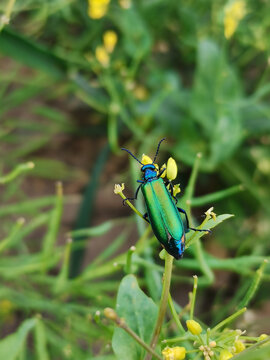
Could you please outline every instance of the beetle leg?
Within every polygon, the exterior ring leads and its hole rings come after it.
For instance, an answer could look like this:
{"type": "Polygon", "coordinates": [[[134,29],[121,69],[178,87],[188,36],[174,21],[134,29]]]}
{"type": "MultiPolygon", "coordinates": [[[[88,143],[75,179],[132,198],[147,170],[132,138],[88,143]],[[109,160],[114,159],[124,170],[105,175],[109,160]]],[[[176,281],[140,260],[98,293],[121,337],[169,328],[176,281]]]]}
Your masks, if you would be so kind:
{"type": "Polygon", "coordinates": [[[136,200],[138,195],[138,193],[142,185],[143,184],[140,184],[136,191],[135,196],[134,198],[125,198],[123,201],[123,205],[126,205],[126,201],[129,200],[136,200]]]}
{"type": "Polygon", "coordinates": [[[173,185],[171,181],[169,180],[168,179],[165,183],[166,188],[169,184],[169,190],[172,197],[175,201],[176,205],[178,201],[178,200],[173,194],[173,185]]]}
{"type": "Polygon", "coordinates": [[[210,233],[212,232],[208,229],[199,229],[193,228],[189,226],[189,221],[186,211],[184,209],[177,207],[178,211],[184,214],[186,219],[187,229],[191,229],[190,230],[203,232],[204,231],[210,233]]]}
{"type": "Polygon", "coordinates": [[[166,169],[167,168],[163,168],[160,173],[159,173],[157,177],[160,178],[163,173],[166,169]]]}
{"type": "Polygon", "coordinates": [[[144,220],[150,224],[150,222],[148,218],[148,214],[146,212],[143,216],[144,220]]]}

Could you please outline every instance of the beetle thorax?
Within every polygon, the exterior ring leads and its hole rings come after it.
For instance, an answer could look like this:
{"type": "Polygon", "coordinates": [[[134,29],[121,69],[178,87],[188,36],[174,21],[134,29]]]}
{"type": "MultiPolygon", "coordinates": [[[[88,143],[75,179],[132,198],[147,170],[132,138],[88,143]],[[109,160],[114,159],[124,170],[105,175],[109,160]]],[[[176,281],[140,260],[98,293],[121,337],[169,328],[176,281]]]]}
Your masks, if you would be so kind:
{"type": "Polygon", "coordinates": [[[143,166],[141,170],[144,172],[143,179],[146,181],[151,181],[153,179],[157,178],[157,171],[154,165],[152,164],[147,164],[143,166]]]}

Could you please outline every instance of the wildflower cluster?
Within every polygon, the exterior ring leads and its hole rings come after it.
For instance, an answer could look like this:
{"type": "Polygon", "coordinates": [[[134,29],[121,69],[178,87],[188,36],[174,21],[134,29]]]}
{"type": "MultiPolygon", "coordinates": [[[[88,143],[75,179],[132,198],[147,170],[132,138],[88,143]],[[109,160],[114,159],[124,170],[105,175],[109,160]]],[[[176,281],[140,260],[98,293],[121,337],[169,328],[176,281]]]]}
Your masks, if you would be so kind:
{"type": "MultiPolygon", "coordinates": [[[[175,161],[172,157],[170,157],[167,162],[168,163],[163,164],[159,170],[159,168],[158,164],[154,164],[160,177],[165,178],[165,177],[170,181],[174,181],[177,176],[178,170],[177,165],[175,161]]],[[[153,163],[152,159],[148,156],[144,154],[142,155],[142,159],[141,161],[144,165],[153,163]]],[[[180,184],[177,184],[173,186],[173,195],[175,196],[181,191],[180,188],[180,184]]]]}
{"type": "Polygon", "coordinates": [[[237,0],[233,2],[231,2],[225,7],[224,28],[224,33],[226,38],[229,39],[234,33],[239,23],[246,13],[246,6],[244,1],[242,0],[237,0]]]}
{"type": "Polygon", "coordinates": [[[102,66],[107,67],[108,67],[110,60],[110,54],[113,52],[118,39],[117,35],[114,31],[110,30],[109,30],[104,33],[103,38],[103,45],[97,46],[96,50],[95,51],[95,56],[98,61],[102,66]]]}
{"type": "MultiPolygon", "coordinates": [[[[166,346],[162,352],[164,360],[180,360],[185,359],[185,355],[191,352],[198,354],[198,359],[211,360],[217,359],[220,360],[227,360],[231,358],[235,355],[243,351],[247,348],[255,343],[266,339],[268,336],[264,334],[258,337],[249,337],[245,335],[246,331],[238,329],[235,330],[225,327],[246,311],[246,308],[243,308],[222,321],[211,329],[203,326],[197,321],[193,319],[188,319],[186,322],[187,331],[178,338],[163,340],[163,344],[174,343],[181,346],[170,347],[166,346]],[[188,351],[183,345],[187,342],[192,342],[194,349],[188,351]],[[181,355],[178,355],[177,349],[181,348],[181,355]]],[[[193,317],[195,302],[197,283],[197,278],[195,275],[194,280],[194,287],[192,295],[190,314],[190,317],[193,317]]]]}

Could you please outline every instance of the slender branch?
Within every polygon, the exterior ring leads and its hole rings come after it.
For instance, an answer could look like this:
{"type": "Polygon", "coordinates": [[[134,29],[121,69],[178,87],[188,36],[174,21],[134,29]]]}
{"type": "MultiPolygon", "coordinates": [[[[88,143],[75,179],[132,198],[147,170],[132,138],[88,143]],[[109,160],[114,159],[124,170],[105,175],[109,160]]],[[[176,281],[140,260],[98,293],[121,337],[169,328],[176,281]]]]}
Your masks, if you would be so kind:
{"type": "Polygon", "coordinates": [[[183,325],[182,325],[178,315],[175,309],[172,298],[170,294],[169,292],[169,294],[168,302],[170,309],[171,313],[176,324],[178,328],[179,332],[184,334],[185,333],[185,329],[183,327],[183,325]]]}
{"type": "Polygon", "coordinates": [[[109,319],[115,322],[116,325],[121,328],[125,331],[141,346],[152,356],[159,360],[162,360],[162,358],[147,344],[125,323],[124,319],[120,318],[114,310],[110,308],[105,308],[104,311],[104,315],[109,319]]]}
{"type": "MultiPolygon", "coordinates": [[[[154,350],[157,344],[163,323],[163,322],[165,315],[168,302],[171,278],[172,271],[173,257],[166,252],[165,253],[165,264],[164,277],[163,286],[160,303],[159,308],[158,317],[154,331],[154,332],[151,343],[151,348],[154,350]]],[[[152,359],[152,355],[148,353],[144,360],[150,360],[152,359]]]]}
{"type": "Polygon", "coordinates": [[[246,310],[245,306],[244,308],[241,309],[230,316],[219,323],[213,328],[211,329],[211,333],[213,333],[215,332],[222,327],[228,323],[232,321],[237,317],[243,314],[246,310]]]}

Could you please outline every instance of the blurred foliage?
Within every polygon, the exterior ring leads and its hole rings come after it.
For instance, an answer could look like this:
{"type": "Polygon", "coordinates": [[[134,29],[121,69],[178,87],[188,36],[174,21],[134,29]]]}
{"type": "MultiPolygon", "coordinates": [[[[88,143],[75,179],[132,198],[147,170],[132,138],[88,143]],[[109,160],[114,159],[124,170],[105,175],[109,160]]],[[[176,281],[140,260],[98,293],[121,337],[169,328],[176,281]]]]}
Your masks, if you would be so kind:
{"type": "MultiPolygon", "coordinates": [[[[52,180],[79,182],[87,177],[88,169],[82,170],[61,158],[50,157],[48,150],[63,136],[107,139],[114,156],[120,156],[119,145],[124,143],[139,156],[144,152],[151,155],[159,139],[166,137],[167,141],[159,155],[161,165],[166,153],[173,156],[181,164],[180,179],[182,191],[181,205],[191,213],[190,205],[198,215],[214,204],[217,214],[236,214],[235,218],[218,227],[204,245],[197,238],[188,250],[184,259],[174,265],[173,284],[190,283],[190,271],[200,273],[201,299],[209,305],[209,313],[200,315],[215,324],[237,307],[256,277],[256,272],[269,252],[269,233],[270,196],[269,187],[270,167],[269,38],[270,16],[268,3],[261,0],[234,1],[124,0],[100,1],[101,9],[94,8],[98,1],[46,0],[5,0],[0,2],[0,157],[1,234],[0,251],[0,301],[1,335],[11,334],[0,341],[0,356],[7,359],[92,358],[95,354],[99,360],[115,359],[110,348],[106,346],[112,337],[113,328],[101,319],[99,310],[113,305],[120,277],[125,269],[127,253],[116,254],[134,229],[134,218],[110,220],[95,227],[87,228],[86,219],[91,223],[94,199],[99,185],[97,180],[90,182],[82,204],[92,204],[79,213],[72,237],[78,241],[61,245],[57,243],[63,203],[69,200],[63,194],[59,184],[57,194],[28,200],[23,184],[26,176],[52,180]],[[89,237],[93,241],[101,234],[110,238],[112,243],[74,279],[68,279],[70,256],[83,250],[89,237]],[[212,296],[216,277],[215,270],[222,270],[231,274],[212,296]],[[119,224],[123,226],[123,232],[111,239],[110,230],[119,224]],[[33,346],[26,346],[29,332],[34,333],[33,346]],[[198,175],[197,153],[202,153],[198,175]],[[195,175],[190,177],[190,166],[195,175]],[[222,259],[215,254],[222,252],[222,259]],[[28,166],[33,160],[35,167],[28,166]],[[214,299],[209,303],[210,294],[214,299]]],[[[140,239],[133,256],[134,270],[140,284],[156,303],[160,298],[162,268],[157,257],[158,245],[139,219],[135,219],[140,239]]],[[[265,283],[251,303],[254,307],[269,299],[269,266],[260,280],[265,283]]],[[[127,181],[131,176],[134,186],[140,175],[136,164],[131,161],[129,169],[125,168],[116,176],[119,182],[127,181]]],[[[175,329],[168,329],[174,337],[175,329]]],[[[139,210],[142,200],[138,199],[139,210]]]]}

